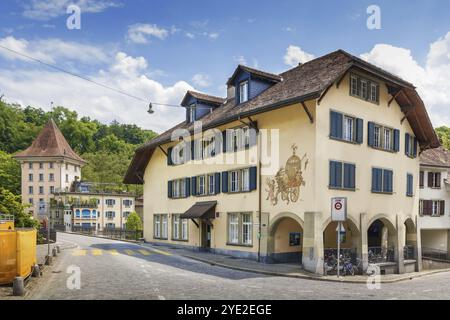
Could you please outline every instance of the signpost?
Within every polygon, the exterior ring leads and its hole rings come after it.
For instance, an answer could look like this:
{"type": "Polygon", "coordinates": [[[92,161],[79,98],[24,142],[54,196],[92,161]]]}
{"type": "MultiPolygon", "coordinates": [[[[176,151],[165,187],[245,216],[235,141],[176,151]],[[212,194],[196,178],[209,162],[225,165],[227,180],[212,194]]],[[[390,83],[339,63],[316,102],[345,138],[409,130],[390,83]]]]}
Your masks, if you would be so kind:
{"type": "Polygon", "coordinates": [[[48,254],[49,259],[50,257],[50,227],[49,208],[49,204],[44,202],[39,202],[38,207],[38,216],[39,220],[43,220],[46,221],[47,231],[47,238],[48,254]]]}
{"type": "Polygon", "coordinates": [[[340,273],[340,254],[341,236],[341,232],[345,232],[345,229],[341,223],[347,221],[347,198],[331,198],[331,220],[338,223],[337,230],[336,228],[337,234],[337,276],[339,279],[340,273]]]}

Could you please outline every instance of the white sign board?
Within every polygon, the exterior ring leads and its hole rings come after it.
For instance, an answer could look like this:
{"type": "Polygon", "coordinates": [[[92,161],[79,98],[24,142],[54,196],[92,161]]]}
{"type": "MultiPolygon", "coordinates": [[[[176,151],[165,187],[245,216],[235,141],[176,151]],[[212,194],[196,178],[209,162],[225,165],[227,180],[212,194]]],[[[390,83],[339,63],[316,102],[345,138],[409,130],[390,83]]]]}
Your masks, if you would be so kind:
{"type": "Polygon", "coordinates": [[[347,219],[347,198],[332,198],[331,201],[331,220],[337,222],[345,222],[347,219]]]}

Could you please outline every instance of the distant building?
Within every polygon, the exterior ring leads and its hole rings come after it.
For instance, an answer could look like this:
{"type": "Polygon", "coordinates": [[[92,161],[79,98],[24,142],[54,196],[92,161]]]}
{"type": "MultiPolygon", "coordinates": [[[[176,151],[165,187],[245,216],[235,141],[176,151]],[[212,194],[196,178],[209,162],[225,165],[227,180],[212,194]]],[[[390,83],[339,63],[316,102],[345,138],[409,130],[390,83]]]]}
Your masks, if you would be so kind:
{"type": "Polygon", "coordinates": [[[30,204],[30,213],[35,215],[38,214],[40,204],[47,204],[55,191],[68,191],[73,181],[81,179],[81,169],[87,162],[75,153],[66,140],[54,121],[50,120],[33,142],[31,146],[24,151],[17,154],[14,158],[20,162],[21,166],[21,174],[22,198],[23,204],[30,204]]]}
{"type": "Polygon", "coordinates": [[[423,251],[430,249],[446,251],[450,250],[450,182],[448,177],[450,168],[450,152],[441,147],[424,151],[420,158],[420,194],[419,217],[419,226],[421,230],[421,235],[423,251]]]}
{"type": "Polygon", "coordinates": [[[52,228],[62,229],[66,231],[72,231],[77,228],[90,229],[97,231],[101,231],[105,229],[125,229],[128,216],[135,210],[135,198],[133,194],[123,193],[97,192],[90,189],[90,184],[83,182],[74,182],[70,191],[56,192],[50,203],[50,224],[52,228]]]}
{"type": "Polygon", "coordinates": [[[135,209],[136,212],[139,216],[143,224],[144,222],[144,216],[143,211],[144,201],[143,196],[139,196],[141,197],[136,198],[135,209]]]}

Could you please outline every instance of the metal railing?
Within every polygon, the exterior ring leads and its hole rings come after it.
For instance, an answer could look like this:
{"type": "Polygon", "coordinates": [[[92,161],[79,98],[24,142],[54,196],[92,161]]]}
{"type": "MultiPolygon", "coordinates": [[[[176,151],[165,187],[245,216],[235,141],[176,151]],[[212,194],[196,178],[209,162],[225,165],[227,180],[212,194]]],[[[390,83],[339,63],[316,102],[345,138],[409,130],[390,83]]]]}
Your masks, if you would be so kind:
{"type": "Polygon", "coordinates": [[[408,246],[405,246],[403,251],[404,259],[405,260],[415,260],[416,258],[416,251],[415,247],[411,245],[406,245],[408,246]]]}
{"type": "Polygon", "coordinates": [[[73,232],[89,235],[94,235],[101,236],[113,239],[136,240],[143,238],[143,230],[135,230],[137,231],[130,230],[111,228],[106,228],[102,230],[97,230],[96,227],[91,227],[73,226],[72,229],[73,232]]]}
{"type": "Polygon", "coordinates": [[[378,263],[395,262],[395,248],[393,247],[369,247],[368,250],[368,259],[369,263],[378,263]]]}
{"type": "Polygon", "coordinates": [[[3,222],[10,221],[14,221],[14,215],[12,215],[0,214],[0,221],[5,221],[3,222]]]}
{"type": "Polygon", "coordinates": [[[431,259],[445,261],[450,261],[450,253],[447,251],[430,248],[424,247],[422,247],[422,258],[426,258],[431,259]]]}

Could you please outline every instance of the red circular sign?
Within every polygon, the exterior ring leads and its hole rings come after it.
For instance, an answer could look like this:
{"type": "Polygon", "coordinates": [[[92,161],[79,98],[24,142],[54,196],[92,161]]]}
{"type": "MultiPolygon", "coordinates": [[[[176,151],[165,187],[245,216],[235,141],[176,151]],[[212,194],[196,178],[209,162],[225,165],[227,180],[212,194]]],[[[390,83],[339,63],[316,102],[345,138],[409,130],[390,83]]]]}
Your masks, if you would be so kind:
{"type": "Polygon", "coordinates": [[[340,202],[336,202],[335,205],[335,209],[337,210],[341,210],[342,208],[342,203],[340,202]]]}

